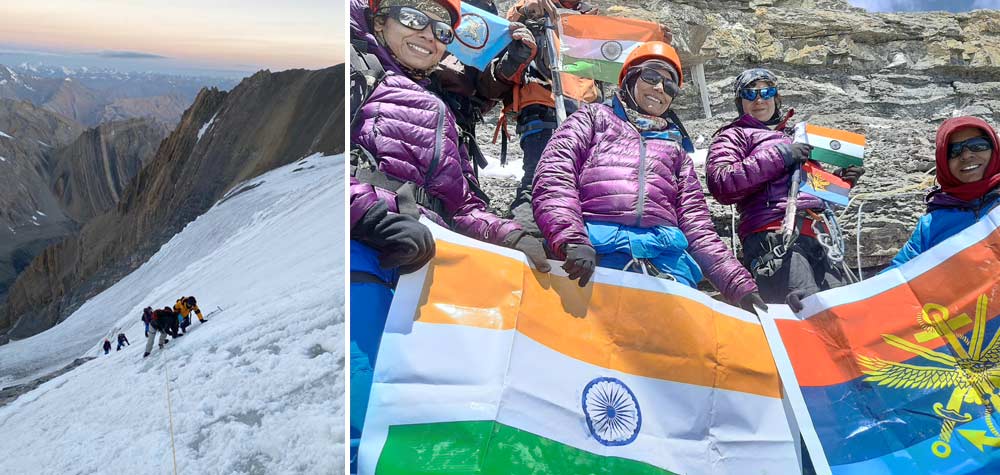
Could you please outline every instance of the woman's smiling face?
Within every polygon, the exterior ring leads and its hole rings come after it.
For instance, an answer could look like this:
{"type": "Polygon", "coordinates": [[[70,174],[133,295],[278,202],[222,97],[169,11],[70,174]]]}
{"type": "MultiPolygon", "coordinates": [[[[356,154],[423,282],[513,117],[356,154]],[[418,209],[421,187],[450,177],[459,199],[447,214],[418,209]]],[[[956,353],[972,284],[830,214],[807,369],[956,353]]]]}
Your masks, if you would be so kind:
{"type": "MultiPolygon", "coordinates": [[[[949,157],[948,164],[949,171],[955,178],[963,183],[969,183],[978,181],[982,179],[992,156],[993,150],[974,152],[964,147],[957,156],[949,157]]],[[[978,137],[986,137],[986,133],[976,127],[964,127],[953,132],[948,139],[949,145],[955,144],[970,139],[978,137]]]]}
{"type": "Polygon", "coordinates": [[[673,98],[663,89],[665,85],[663,81],[670,81],[670,73],[663,69],[649,66],[642,66],[654,70],[661,74],[661,81],[656,84],[651,84],[640,78],[637,78],[634,88],[634,98],[636,103],[639,107],[641,112],[654,116],[660,116],[664,114],[670,106],[673,98]]]}
{"type": "MultiPolygon", "coordinates": [[[[435,38],[430,25],[419,31],[406,27],[392,17],[377,17],[374,26],[375,32],[381,34],[386,44],[396,58],[403,66],[420,71],[428,70],[438,65],[446,52],[446,46],[435,38]]],[[[448,22],[448,19],[441,18],[433,13],[422,12],[433,20],[448,22]]]]}

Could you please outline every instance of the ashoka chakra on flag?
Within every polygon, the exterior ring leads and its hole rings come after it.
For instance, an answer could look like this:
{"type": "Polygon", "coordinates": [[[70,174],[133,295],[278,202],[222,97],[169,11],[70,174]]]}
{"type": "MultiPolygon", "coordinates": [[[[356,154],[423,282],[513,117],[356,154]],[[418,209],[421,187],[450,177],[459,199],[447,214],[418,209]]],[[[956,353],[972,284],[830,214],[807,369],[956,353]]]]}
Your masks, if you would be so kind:
{"type": "Polygon", "coordinates": [[[600,443],[610,446],[625,445],[634,441],[639,432],[641,425],[641,413],[637,399],[631,390],[621,381],[615,378],[603,377],[592,380],[585,388],[583,394],[583,407],[588,426],[592,434],[600,443]]]}

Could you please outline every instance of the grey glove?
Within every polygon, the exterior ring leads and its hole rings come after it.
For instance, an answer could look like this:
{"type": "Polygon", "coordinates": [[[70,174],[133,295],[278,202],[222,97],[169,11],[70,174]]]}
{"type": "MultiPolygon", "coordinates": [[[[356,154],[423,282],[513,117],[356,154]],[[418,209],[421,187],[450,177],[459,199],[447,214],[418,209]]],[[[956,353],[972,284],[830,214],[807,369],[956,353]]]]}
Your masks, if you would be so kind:
{"type": "Polygon", "coordinates": [[[745,296],[740,300],[739,305],[741,308],[750,312],[755,312],[754,307],[758,307],[766,311],[768,308],[766,304],[758,292],[751,292],[745,296]]]}
{"type": "Polygon", "coordinates": [[[810,158],[813,147],[810,145],[802,143],[794,143],[790,144],[781,144],[777,146],[782,155],[786,168],[790,169],[807,162],[810,158]]]}
{"type": "Polygon", "coordinates": [[[535,269],[541,272],[546,273],[550,271],[551,267],[547,260],[542,242],[522,230],[511,232],[504,240],[504,245],[510,248],[519,250],[525,254],[535,269]]]}
{"type": "Polygon", "coordinates": [[[801,300],[807,297],[813,293],[802,290],[792,290],[786,297],[786,302],[791,309],[796,313],[801,312],[804,308],[803,303],[802,305],[801,300]]]}
{"type": "Polygon", "coordinates": [[[851,166],[837,170],[834,174],[848,182],[853,188],[861,176],[865,173],[865,169],[860,166],[851,166]]]}
{"type": "Polygon", "coordinates": [[[596,251],[592,246],[584,244],[565,244],[564,249],[566,260],[562,267],[567,273],[570,280],[575,280],[579,279],[578,283],[580,287],[585,287],[593,275],[596,265],[596,251]]]}

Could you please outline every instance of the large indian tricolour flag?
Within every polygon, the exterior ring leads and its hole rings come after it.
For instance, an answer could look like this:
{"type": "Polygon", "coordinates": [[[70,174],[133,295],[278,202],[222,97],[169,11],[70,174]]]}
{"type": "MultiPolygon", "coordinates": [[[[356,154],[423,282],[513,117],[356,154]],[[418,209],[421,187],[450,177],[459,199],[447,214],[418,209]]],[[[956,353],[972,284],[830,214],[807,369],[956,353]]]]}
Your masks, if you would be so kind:
{"type": "Polygon", "coordinates": [[[563,72],[610,83],[617,84],[620,71],[625,60],[634,49],[644,42],[651,41],[664,41],[663,31],[657,23],[634,19],[591,15],[566,14],[561,16],[560,24],[561,58],[563,72]]]}
{"type": "Polygon", "coordinates": [[[802,434],[819,475],[983,475],[1000,473],[1000,207],[973,225],[904,264],[860,283],[822,292],[804,300],[804,310],[793,316],[783,305],[761,315],[802,434]]]}
{"type": "Polygon", "coordinates": [[[552,274],[533,273],[519,252],[473,241],[431,225],[437,240],[437,254],[428,267],[401,279],[382,340],[360,453],[360,474],[622,474],[751,475],[799,473],[795,442],[783,405],[778,375],[757,318],[671,281],[599,268],[592,285],[581,289],[554,265],[552,274]]]}

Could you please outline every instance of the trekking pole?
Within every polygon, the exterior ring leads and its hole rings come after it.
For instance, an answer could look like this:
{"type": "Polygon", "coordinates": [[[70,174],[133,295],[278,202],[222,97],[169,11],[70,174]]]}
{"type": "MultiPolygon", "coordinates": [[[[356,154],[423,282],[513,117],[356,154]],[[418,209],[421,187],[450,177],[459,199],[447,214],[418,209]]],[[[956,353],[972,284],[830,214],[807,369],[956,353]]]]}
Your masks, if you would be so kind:
{"type": "Polygon", "coordinates": [[[561,68],[562,70],[560,55],[556,48],[556,38],[554,25],[551,16],[546,15],[545,24],[547,43],[546,52],[551,74],[552,90],[555,104],[556,114],[556,122],[557,128],[566,118],[566,110],[563,101],[563,89],[561,79],[561,68]]]}

